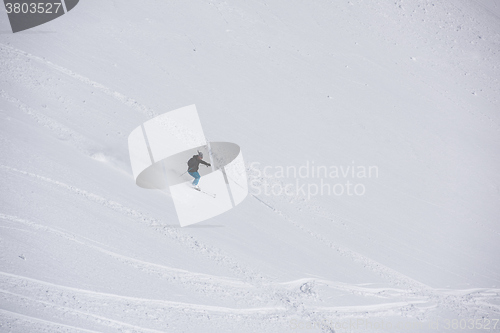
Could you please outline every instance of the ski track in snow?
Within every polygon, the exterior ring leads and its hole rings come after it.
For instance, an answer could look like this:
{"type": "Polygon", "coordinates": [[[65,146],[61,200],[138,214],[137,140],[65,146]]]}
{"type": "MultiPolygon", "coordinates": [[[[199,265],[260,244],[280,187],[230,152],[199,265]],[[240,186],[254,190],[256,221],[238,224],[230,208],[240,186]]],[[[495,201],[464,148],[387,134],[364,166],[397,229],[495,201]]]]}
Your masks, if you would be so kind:
{"type": "MultiPolygon", "coordinates": [[[[121,303],[133,302],[139,304],[148,304],[159,305],[162,307],[205,313],[205,312],[218,313],[246,314],[257,313],[272,313],[285,310],[281,307],[263,308],[231,308],[219,306],[205,305],[172,301],[148,299],[142,298],[125,296],[99,292],[64,286],[26,277],[8,273],[0,272],[3,277],[3,283],[11,288],[19,281],[23,281],[27,284],[32,283],[38,286],[35,289],[45,293],[47,289],[52,289],[56,292],[66,291],[70,295],[78,295],[83,294],[94,299],[98,302],[103,299],[115,300],[121,303]],[[38,285],[44,285],[40,289],[38,285]]],[[[0,289],[0,292],[8,294],[11,292],[0,289]]],[[[91,302],[83,302],[88,305],[91,302]]]]}
{"type": "MultiPolygon", "coordinates": [[[[75,310],[75,308],[68,307],[54,304],[53,302],[39,300],[40,296],[38,294],[36,298],[10,292],[0,289],[0,294],[3,294],[3,299],[9,301],[12,303],[20,303],[29,304],[34,308],[43,308],[43,311],[47,313],[47,309],[55,310],[61,318],[59,320],[64,320],[63,316],[70,316],[89,321],[93,324],[97,324],[105,326],[107,328],[114,328],[118,330],[126,329],[127,331],[131,330],[135,332],[163,332],[157,330],[149,329],[115,320],[102,316],[83,311],[75,310]]],[[[27,317],[31,319],[49,324],[52,326],[61,326],[73,329],[88,331],[87,329],[75,328],[58,322],[45,320],[33,317],[29,317],[21,314],[22,317],[27,317]]],[[[59,297],[61,297],[62,292],[58,289],[59,297]]],[[[50,290],[45,290],[46,295],[50,290]]],[[[0,309],[0,311],[5,311],[5,310],[0,309]]],[[[13,312],[7,311],[6,312],[12,313],[13,312]]]]}
{"type": "Polygon", "coordinates": [[[10,95],[2,89],[0,89],[0,97],[13,104],[18,108],[34,119],[38,123],[44,127],[55,133],[57,137],[65,140],[69,140],[78,150],[86,154],[90,153],[83,147],[89,147],[93,144],[83,136],[75,131],[67,127],[53,119],[39,112],[25,104],[16,98],[10,95]]]}
{"type": "Polygon", "coordinates": [[[11,304],[22,304],[36,310],[39,316],[49,316],[57,320],[57,324],[69,317],[74,317],[84,321],[93,328],[97,325],[104,327],[95,327],[99,331],[113,329],[117,331],[148,332],[164,332],[166,328],[175,331],[170,327],[181,324],[186,320],[201,323],[206,326],[217,326],[218,321],[225,321],[236,322],[242,318],[252,318],[260,320],[266,320],[283,312],[285,308],[247,308],[239,309],[159,300],[145,299],[95,292],[62,286],[15,275],[0,273],[3,278],[3,285],[16,292],[0,290],[4,302],[11,304]],[[123,321],[124,315],[127,321],[133,321],[134,325],[123,321]],[[15,287],[17,283],[22,283],[22,289],[15,287]]]}
{"type": "Polygon", "coordinates": [[[97,144],[74,130],[49,117],[25,104],[21,101],[14,97],[9,95],[5,90],[0,89],[0,97],[11,103],[31,117],[32,117],[35,122],[46,128],[55,134],[57,138],[67,141],[70,144],[83,154],[95,160],[102,162],[109,162],[107,165],[117,171],[129,175],[126,169],[112,157],[107,156],[101,152],[102,148],[97,144]]]}
{"type": "Polygon", "coordinates": [[[55,332],[53,331],[62,332],[94,332],[98,333],[98,331],[95,331],[72,326],[45,320],[5,310],[0,309],[0,322],[4,325],[0,327],[6,326],[6,329],[21,328],[19,327],[27,326],[25,331],[31,331],[35,330],[36,325],[36,332],[55,332]],[[46,327],[41,327],[40,325],[44,325],[46,327]],[[22,323],[18,323],[19,320],[22,323]]]}
{"type": "Polygon", "coordinates": [[[150,118],[155,118],[158,114],[149,108],[133,99],[128,97],[101,84],[71,70],[53,63],[43,58],[5,44],[0,43],[0,47],[4,50],[12,54],[15,54],[29,59],[47,66],[50,68],[62,73],[83,83],[97,89],[103,93],[112,97],[127,106],[132,108],[141,113],[146,115],[150,118]]]}

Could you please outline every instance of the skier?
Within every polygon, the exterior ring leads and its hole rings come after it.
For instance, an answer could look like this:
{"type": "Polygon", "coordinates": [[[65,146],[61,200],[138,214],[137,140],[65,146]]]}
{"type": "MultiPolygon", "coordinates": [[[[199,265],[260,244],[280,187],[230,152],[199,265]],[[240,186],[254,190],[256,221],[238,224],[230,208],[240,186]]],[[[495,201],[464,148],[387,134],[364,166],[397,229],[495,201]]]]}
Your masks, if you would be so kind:
{"type": "Polygon", "coordinates": [[[193,182],[192,183],[194,189],[200,190],[199,186],[198,185],[199,180],[201,177],[199,173],[198,174],[199,165],[200,163],[205,164],[207,167],[212,165],[202,160],[203,158],[203,153],[199,151],[198,150],[198,155],[193,155],[193,157],[187,162],[188,166],[188,172],[191,176],[195,178],[193,182]]]}

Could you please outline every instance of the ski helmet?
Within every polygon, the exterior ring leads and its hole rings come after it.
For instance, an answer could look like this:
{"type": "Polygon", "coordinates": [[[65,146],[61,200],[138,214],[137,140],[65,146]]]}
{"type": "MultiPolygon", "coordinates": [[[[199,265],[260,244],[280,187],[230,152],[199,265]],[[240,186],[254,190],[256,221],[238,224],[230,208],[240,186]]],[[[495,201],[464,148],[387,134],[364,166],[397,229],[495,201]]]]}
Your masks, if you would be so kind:
{"type": "Polygon", "coordinates": [[[198,154],[200,158],[203,158],[203,153],[199,151],[198,150],[198,154]]]}

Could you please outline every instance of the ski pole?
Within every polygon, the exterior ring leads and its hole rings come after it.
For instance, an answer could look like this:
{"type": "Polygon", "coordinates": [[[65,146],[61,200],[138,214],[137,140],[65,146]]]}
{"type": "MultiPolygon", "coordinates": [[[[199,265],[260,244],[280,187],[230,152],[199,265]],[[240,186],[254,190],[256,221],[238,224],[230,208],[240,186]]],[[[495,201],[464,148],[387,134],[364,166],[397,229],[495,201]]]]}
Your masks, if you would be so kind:
{"type": "Polygon", "coordinates": [[[189,168],[187,171],[180,175],[181,177],[185,174],[191,170],[189,168]]]}

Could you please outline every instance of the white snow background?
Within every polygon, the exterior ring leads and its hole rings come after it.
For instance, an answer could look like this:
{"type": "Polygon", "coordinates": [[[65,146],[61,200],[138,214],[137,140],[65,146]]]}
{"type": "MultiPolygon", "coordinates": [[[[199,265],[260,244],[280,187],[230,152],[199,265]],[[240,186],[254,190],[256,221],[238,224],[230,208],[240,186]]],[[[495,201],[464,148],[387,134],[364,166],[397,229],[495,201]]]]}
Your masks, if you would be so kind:
{"type": "MultiPolygon", "coordinates": [[[[0,12],[0,332],[500,332],[500,1],[491,0],[380,0],[130,1],[82,0],[71,12],[51,22],[13,35],[5,12],[0,12]],[[268,167],[313,165],[336,166],[377,166],[378,177],[350,180],[365,185],[365,195],[276,195],[252,192],[243,203],[226,213],[196,225],[180,229],[169,193],[138,188],[132,178],[127,143],[128,133],[151,117],[191,104],[196,105],[208,140],[236,142],[242,149],[250,178],[259,174],[249,166],[268,167]]],[[[297,179],[282,179],[273,174],[259,177],[258,182],[280,186],[297,179]]]]}

